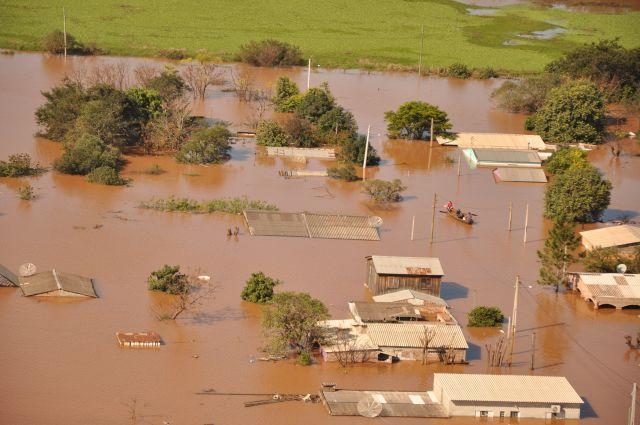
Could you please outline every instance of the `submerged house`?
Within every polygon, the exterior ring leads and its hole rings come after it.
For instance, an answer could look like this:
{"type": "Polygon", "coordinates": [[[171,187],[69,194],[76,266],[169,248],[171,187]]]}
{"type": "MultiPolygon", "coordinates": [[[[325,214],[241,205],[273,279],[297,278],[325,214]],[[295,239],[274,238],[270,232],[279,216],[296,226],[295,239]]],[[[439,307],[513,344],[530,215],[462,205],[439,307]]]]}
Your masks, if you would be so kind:
{"type": "Polygon", "coordinates": [[[97,298],[92,279],[76,275],[60,272],[54,269],[52,271],[37,273],[30,276],[21,276],[19,279],[21,289],[24,296],[50,296],[73,297],[90,297],[97,298]]]}
{"type": "Polygon", "coordinates": [[[0,287],[15,287],[19,286],[19,281],[17,276],[7,268],[0,264],[0,287]]]}
{"type": "Polygon", "coordinates": [[[454,137],[450,139],[442,136],[437,137],[438,143],[442,145],[457,146],[460,148],[475,148],[500,149],[546,150],[552,147],[547,146],[539,135],[529,134],[484,133],[466,133],[462,132],[453,134],[454,137]]]}
{"type": "Polygon", "coordinates": [[[449,307],[445,300],[439,297],[422,292],[410,289],[404,289],[377,295],[372,297],[375,302],[406,302],[415,305],[438,305],[444,307],[449,307]]]}
{"type": "Polygon", "coordinates": [[[604,273],[571,273],[572,289],[577,289],[580,293],[583,299],[593,302],[595,308],[597,309],[602,306],[610,306],[620,309],[633,306],[640,307],[640,274],[604,273]]]}
{"type": "Polygon", "coordinates": [[[437,322],[453,324],[457,324],[456,320],[449,312],[446,306],[438,304],[429,304],[417,305],[407,302],[349,302],[349,308],[350,312],[355,320],[360,323],[373,323],[377,322],[382,323],[407,322],[437,322]]]}
{"type": "Polygon", "coordinates": [[[579,419],[581,406],[583,401],[570,384],[565,377],[549,376],[470,374],[434,373],[433,395],[441,404],[447,416],[473,416],[481,418],[507,418],[511,419],[526,418],[553,419],[579,419]]]}
{"type": "Polygon", "coordinates": [[[439,298],[441,281],[444,274],[439,258],[421,257],[372,256],[366,257],[367,269],[367,278],[366,285],[373,295],[383,294],[403,289],[410,289],[420,291],[439,298]]]}
{"type": "Polygon", "coordinates": [[[530,150],[502,149],[489,149],[469,148],[462,151],[467,159],[471,168],[480,167],[513,167],[540,168],[542,161],[537,151],[530,150]]]}

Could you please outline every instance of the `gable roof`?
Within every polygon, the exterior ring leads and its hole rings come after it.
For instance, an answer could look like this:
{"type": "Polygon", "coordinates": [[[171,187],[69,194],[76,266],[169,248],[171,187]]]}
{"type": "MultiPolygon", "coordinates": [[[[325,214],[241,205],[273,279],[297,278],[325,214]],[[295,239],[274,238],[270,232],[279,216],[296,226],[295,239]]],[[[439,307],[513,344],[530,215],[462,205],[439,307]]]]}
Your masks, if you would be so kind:
{"type": "Polygon", "coordinates": [[[384,294],[373,296],[373,300],[376,302],[391,302],[406,301],[411,303],[417,300],[422,301],[427,304],[441,305],[442,306],[449,307],[445,300],[439,297],[422,292],[411,289],[404,289],[384,294]]]}
{"type": "Polygon", "coordinates": [[[7,268],[0,264],[0,287],[8,287],[19,286],[19,281],[17,276],[7,268]]]}
{"type": "Polygon", "coordinates": [[[356,321],[361,322],[396,322],[400,318],[408,318],[412,320],[424,320],[417,306],[404,302],[369,302],[358,301],[349,303],[349,308],[356,321]]]}
{"type": "Polygon", "coordinates": [[[621,225],[606,227],[587,231],[579,232],[582,237],[582,242],[587,248],[592,249],[598,247],[602,248],[640,244],[640,227],[626,224],[625,225],[621,225]]]}
{"type": "Polygon", "coordinates": [[[547,179],[544,171],[540,168],[522,168],[500,167],[493,170],[493,174],[496,181],[507,182],[518,182],[541,183],[546,183],[547,179]]]}
{"type": "Polygon", "coordinates": [[[422,348],[424,345],[423,340],[425,333],[425,328],[435,332],[434,338],[430,341],[430,347],[434,348],[447,347],[458,349],[468,349],[468,345],[465,339],[461,329],[459,325],[441,324],[385,323],[368,323],[365,328],[373,343],[381,347],[389,347],[422,348]]]}
{"type": "Polygon", "coordinates": [[[412,276],[416,275],[429,276],[443,276],[444,274],[439,258],[429,257],[409,257],[381,256],[374,255],[365,258],[372,260],[375,269],[378,274],[401,275],[412,276]]]}
{"type": "Polygon", "coordinates": [[[76,275],[59,272],[55,270],[45,272],[37,273],[31,276],[23,277],[19,277],[20,287],[24,296],[28,296],[39,295],[60,290],[75,294],[98,298],[93,286],[92,279],[76,275]]]}
{"type": "Polygon", "coordinates": [[[543,140],[539,135],[527,134],[482,133],[456,133],[453,140],[440,137],[436,140],[442,145],[456,145],[462,148],[490,148],[495,149],[499,148],[506,149],[530,149],[545,150],[546,146],[543,140]]]}

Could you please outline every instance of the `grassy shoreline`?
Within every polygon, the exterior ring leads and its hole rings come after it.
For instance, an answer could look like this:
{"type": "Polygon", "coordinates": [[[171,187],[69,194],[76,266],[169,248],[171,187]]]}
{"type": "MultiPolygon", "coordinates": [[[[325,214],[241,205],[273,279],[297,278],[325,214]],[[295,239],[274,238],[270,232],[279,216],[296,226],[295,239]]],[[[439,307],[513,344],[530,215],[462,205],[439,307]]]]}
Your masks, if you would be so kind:
{"type": "MultiPolygon", "coordinates": [[[[459,61],[472,68],[490,67],[503,72],[522,73],[539,71],[548,62],[581,43],[616,37],[627,47],[640,46],[640,12],[621,14],[582,13],[524,5],[502,7],[492,16],[472,16],[467,13],[467,8],[479,9],[448,0],[414,1],[390,0],[383,2],[372,0],[347,1],[329,0],[321,3],[305,0],[251,2],[226,0],[167,2],[135,0],[126,1],[104,0],[98,3],[79,0],[65,1],[68,31],[84,43],[94,42],[110,55],[154,57],[165,49],[184,49],[192,56],[199,54],[223,61],[233,61],[239,46],[251,40],[275,38],[298,45],[323,68],[392,70],[406,71],[416,69],[420,50],[420,26],[425,24],[424,69],[438,69],[459,61]],[[516,36],[551,29],[556,25],[567,31],[552,40],[536,40],[516,36]],[[518,45],[503,45],[507,40],[517,40],[518,45]]],[[[40,50],[39,40],[51,30],[62,27],[62,1],[33,0],[26,4],[17,0],[5,0],[0,6],[3,24],[0,30],[0,47],[18,50],[40,50]]]]}

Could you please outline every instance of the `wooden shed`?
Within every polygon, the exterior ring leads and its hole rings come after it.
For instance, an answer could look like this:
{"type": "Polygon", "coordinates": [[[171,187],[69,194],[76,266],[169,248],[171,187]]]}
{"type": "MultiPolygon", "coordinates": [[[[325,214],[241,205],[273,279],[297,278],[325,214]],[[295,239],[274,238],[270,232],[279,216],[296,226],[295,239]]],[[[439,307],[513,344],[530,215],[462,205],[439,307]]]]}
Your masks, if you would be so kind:
{"type": "Polygon", "coordinates": [[[366,256],[367,268],[367,276],[366,285],[373,295],[383,294],[403,289],[412,289],[439,297],[440,293],[441,280],[444,274],[442,267],[438,258],[420,257],[407,257],[377,256],[366,256]]]}

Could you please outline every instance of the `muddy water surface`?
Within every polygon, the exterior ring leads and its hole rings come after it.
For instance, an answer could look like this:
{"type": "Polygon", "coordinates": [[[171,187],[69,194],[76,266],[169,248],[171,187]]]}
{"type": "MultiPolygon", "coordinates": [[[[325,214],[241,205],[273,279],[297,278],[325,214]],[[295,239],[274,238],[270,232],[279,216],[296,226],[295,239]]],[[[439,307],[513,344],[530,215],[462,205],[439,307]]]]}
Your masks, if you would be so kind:
{"type": "MultiPolygon", "coordinates": [[[[323,406],[292,403],[244,408],[243,402],[263,397],[199,396],[194,393],[208,387],[224,393],[316,392],[321,382],[335,382],[346,388],[423,390],[431,387],[433,371],[486,372],[484,345],[497,339],[500,331],[464,329],[470,344],[469,365],[447,367],[410,363],[359,366],[347,369],[323,362],[306,368],[289,362],[269,363],[251,361],[260,355],[260,308],[240,301],[239,293],[250,272],[261,270],[286,282],[280,290],[307,291],[327,304],[335,318],[347,317],[347,301],[368,298],[364,286],[364,256],[372,254],[440,257],[445,271],[443,294],[462,323],[473,305],[496,305],[506,312],[511,310],[514,278],[519,273],[525,286],[520,300],[519,327],[513,373],[566,376],[586,402],[584,424],[611,424],[625,421],[632,379],[640,378],[640,355],[626,348],[623,335],[634,334],[640,326],[639,310],[595,310],[572,293],[559,293],[537,286],[536,250],[541,247],[548,224],[541,219],[543,185],[495,184],[489,170],[469,170],[464,164],[457,178],[456,150],[435,147],[430,153],[427,143],[385,140],[383,112],[411,99],[424,99],[448,111],[456,130],[514,132],[521,130],[524,117],[493,110],[488,97],[498,82],[418,78],[404,74],[375,74],[318,70],[312,74],[312,85],[327,80],[339,102],[353,112],[361,129],[371,124],[374,144],[383,160],[381,166],[367,171],[369,176],[401,179],[408,187],[404,202],[388,211],[373,210],[360,192],[358,183],[341,183],[318,178],[283,180],[276,171],[295,165],[259,156],[251,143],[233,145],[232,160],[222,165],[203,167],[177,165],[171,158],[131,156],[123,175],[134,179],[131,187],[117,188],[88,184],[83,178],[50,172],[36,179],[0,179],[0,262],[14,270],[23,262],[94,277],[100,299],[68,302],[21,297],[17,289],[0,289],[0,378],[0,422],[11,424],[126,424],[130,401],[137,397],[143,424],[247,424],[251,423],[366,424],[368,419],[329,417],[323,406]],[[139,201],[171,195],[203,199],[243,195],[275,203],[283,210],[334,211],[380,215],[384,221],[380,242],[368,242],[249,237],[240,217],[224,215],[186,215],[139,210],[139,201]],[[217,285],[216,297],[206,302],[197,315],[186,316],[175,323],[158,322],[152,313],[165,299],[146,290],[146,276],[167,262],[212,275],[217,285]],[[438,213],[434,244],[428,244],[431,203],[435,191],[441,204],[449,199],[478,214],[478,225],[470,229],[438,213]],[[159,350],[121,350],[115,342],[114,332],[152,330],[161,334],[166,344],[159,350]],[[15,188],[28,182],[36,188],[38,199],[29,203],[16,199],[15,188]],[[531,332],[536,331],[535,369],[529,372],[531,332]],[[522,243],[525,205],[530,207],[528,243],[522,243]],[[514,231],[507,232],[507,204],[514,202],[514,231]],[[237,240],[226,238],[226,228],[237,225],[243,228],[237,240]],[[143,174],[154,163],[168,171],[158,176],[143,174]],[[410,241],[412,215],[416,217],[416,238],[410,241]]],[[[28,152],[47,166],[60,154],[59,144],[35,137],[34,109],[43,101],[40,92],[56,84],[64,73],[95,62],[120,60],[111,58],[62,60],[34,54],[0,56],[0,159],[13,152],[28,152]]],[[[592,153],[592,158],[614,184],[610,216],[636,214],[640,206],[640,158],[626,153],[616,160],[604,149],[592,153]]],[[[194,105],[195,112],[229,121],[239,129],[251,112],[230,93],[214,89],[205,102],[194,105]]],[[[305,70],[246,70],[262,85],[273,84],[278,75],[287,74],[302,86],[306,84],[305,70]]],[[[475,423],[475,419],[439,421],[386,418],[385,424],[475,423]]],[[[309,169],[323,169],[328,163],[312,161],[309,169]]],[[[132,68],[143,60],[126,59],[132,68]]]]}

